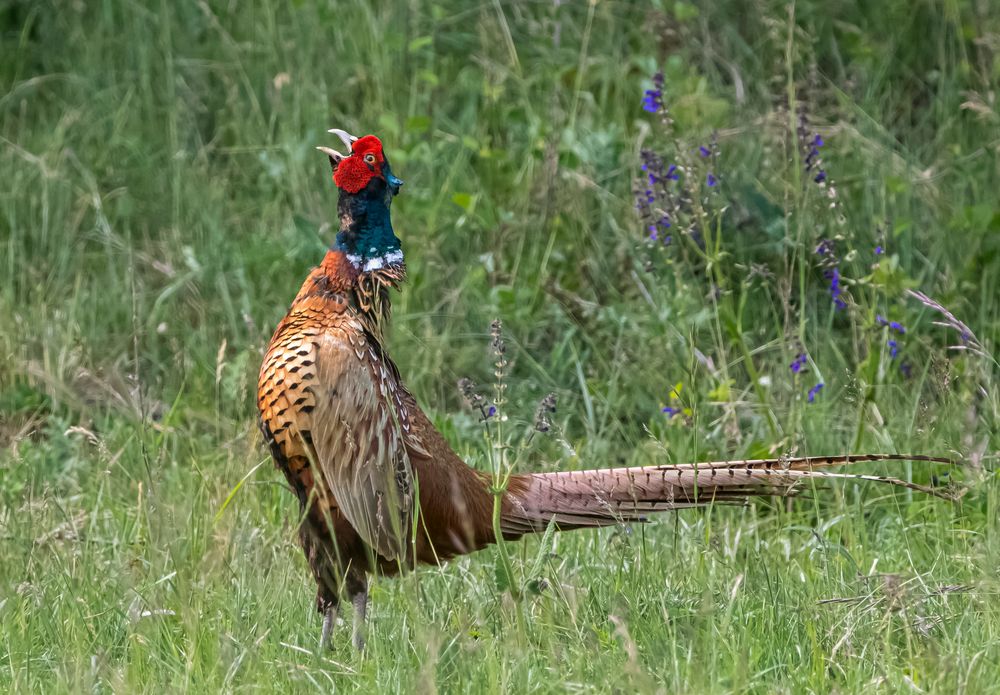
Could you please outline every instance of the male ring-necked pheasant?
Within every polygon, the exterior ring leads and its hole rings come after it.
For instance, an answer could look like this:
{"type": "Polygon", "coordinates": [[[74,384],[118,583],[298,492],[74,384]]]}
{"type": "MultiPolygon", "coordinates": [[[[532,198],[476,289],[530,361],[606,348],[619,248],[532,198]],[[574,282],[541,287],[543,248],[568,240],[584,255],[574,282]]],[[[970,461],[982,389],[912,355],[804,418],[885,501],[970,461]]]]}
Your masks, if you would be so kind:
{"type": "MultiPolygon", "coordinates": [[[[398,288],[405,278],[404,254],[390,221],[390,205],[404,183],[394,176],[380,141],[372,134],[358,139],[340,130],[331,130],[346,144],[347,155],[320,146],[329,157],[338,194],[339,233],[321,264],[310,273],[275,332],[260,371],[258,398],[261,428],[275,461],[297,494],[303,515],[299,538],[317,584],[317,608],[324,616],[321,642],[328,644],[340,597],[346,593],[355,608],[353,642],[362,649],[369,572],[393,575],[420,563],[439,563],[495,542],[490,475],[466,466],[422,411],[381,343],[390,311],[389,290],[398,288]]],[[[935,491],[893,478],[837,474],[815,470],[825,466],[875,460],[948,460],[930,457],[874,454],[688,464],[514,475],[502,499],[500,527],[503,539],[515,539],[554,524],[561,530],[598,527],[624,521],[645,520],[650,513],[766,495],[789,494],[803,479],[845,477],[881,481],[929,492],[935,491]]]]}

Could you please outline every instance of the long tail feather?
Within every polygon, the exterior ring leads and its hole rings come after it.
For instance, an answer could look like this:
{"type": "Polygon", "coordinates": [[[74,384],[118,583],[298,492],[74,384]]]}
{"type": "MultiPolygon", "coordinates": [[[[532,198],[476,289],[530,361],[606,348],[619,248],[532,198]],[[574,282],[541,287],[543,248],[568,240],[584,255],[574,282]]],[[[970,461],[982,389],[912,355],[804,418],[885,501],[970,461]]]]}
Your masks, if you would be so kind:
{"type": "Polygon", "coordinates": [[[952,491],[920,485],[892,477],[863,474],[835,473],[816,469],[874,461],[914,461],[953,464],[952,459],[922,455],[863,454],[853,455],[759,459],[547,473],[516,476],[511,480],[501,519],[503,534],[514,536],[541,530],[553,521],[562,529],[604,526],[625,521],[645,521],[650,513],[714,504],[738,504],[757,496],[795,496],[808,481],[841,479],[869,481],[897,486],[948,499],[956,498],[952,491]]]}

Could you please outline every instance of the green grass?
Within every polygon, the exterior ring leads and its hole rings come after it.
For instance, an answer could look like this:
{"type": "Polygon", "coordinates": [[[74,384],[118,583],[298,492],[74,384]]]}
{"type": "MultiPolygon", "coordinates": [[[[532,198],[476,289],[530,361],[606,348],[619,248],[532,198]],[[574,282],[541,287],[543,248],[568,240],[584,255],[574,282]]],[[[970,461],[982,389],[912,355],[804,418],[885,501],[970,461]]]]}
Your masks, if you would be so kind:
{"type": "MultiPolygon", "coordinates": [[[[687,3],[133,2],[0,2],[0,690],[22,692],[302,691],[419,692],[996,692],[1000,687],[999,487],[993,470],[998,406],[994,361],[948,349],[959,337],[902,290],[916,287],[948,306],[988,348],[1000,340],[1000,14],[986,2],[797,3],[725,0],[699,10],[687,3]],[[315,144],[329,144],[328,127],[380,134],[406,187],[393,209],[412,277],[396,303],[390,349],[417,398],[469,463],[486,467],[484,432],[454,389],[459,376],[492,382],[488,322],[502,317],[510,350],[506,432],[520,442],[544,393],[558,393],[557,437],[533,439],[521,470],[748,456],[764,452],[899,451],[958,455],[966,463],[952,475],[971,489],[959,504],[853,483],[814,490],[802,501],[677,513],[642,527],[570,534],[511,546],[515,578],[533,590],[516,600],[504,588],[495,550],[374,586],[368,652],[358,656],[341,627],[331,654],[314,653],[321,625],[295,531],[297,505],[268,460],[255,426],[254,389],[262,350],[304,276],[330,243],[336,194],[315,144]],[[719,131],[721,186],[701,230],[712,242],[704,259],[691,239],[664,249],[647,242],[631,200],[640,146],[676,147],[639,105],[657,67],[663,67],[681,155],[719,131]],[[839,194],[835,211],[800,169],[790,99],[826,137],[823,160],[839,194]],[[851,307],[835,312],[813,250],[819,239],[836,237],[851,307]],[[877,312],[908,325],[901,358],[889,358],[877,312]],[[677,383],[687,415],[668,419],[660,411],[677,383]],[[803,377],[788,370],[802,344],[811,358],[803,377]],[[804,394],[820,379],[826,385],[814,404],[804,394]],[[875,244],[889,249],[873,271],[875,244]]],[[[925,482],[943,470],[914,466],[892,471],[925,482]]]]}

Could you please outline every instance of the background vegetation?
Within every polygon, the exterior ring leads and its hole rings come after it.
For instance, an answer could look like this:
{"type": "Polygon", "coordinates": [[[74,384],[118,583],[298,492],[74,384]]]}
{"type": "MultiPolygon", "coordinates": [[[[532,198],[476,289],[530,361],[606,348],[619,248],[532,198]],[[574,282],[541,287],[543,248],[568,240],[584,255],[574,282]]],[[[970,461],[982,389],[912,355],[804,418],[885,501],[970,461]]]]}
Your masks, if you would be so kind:
{"type": "MultiPolygon", "coordinates": [[[[0,689],[25,692],[296,691],[429,692],[992,692],[1000,688],[1000,607],[995,363],[987,353],[1000,337],[1000,110],[1000,12],[988,0],[844,1],[596,2],[6,2],[0,14],[0,689]],[[901,451],[961,456],[954,478],[971,489],[958,504],[853,483],[816,491],[803,501],[671,514],[646,527],[571,534],[514,548],[518,600],[497,571],[495,550],[374,587],[368,653],[354,654],[343,629],[331,654],[315,654],[320,624],[295,532],[296,504],[268,460],[255,426],[254,389],[263,347],[306,273],[331,241],[335,197],[326,160],[313,150],[330,126],[380,134],[406,187],[393,209],[412,277],[397,301],[390,349],[417,398],[471,464],[485,466],[483,426],[462,406],[455,380],[493,381],[488,322],[503,319],[510,363],[505,413],[514,442],[528,438],[536,402],[550,390],[560,397],[553,437],[534,436],[519,467],[548,469],[778,454],[901,451]],[[641,148],[687,167],[679,183],[693,198],[669,245],[650,239],[633,201],[644,190],[641,148]],[[966,323],[986,355],[975,355],[938,312],[904,294],[907,287],[927,293],[966,323]],[[673,127],[641,107],[658,69],[673,127]],[[832,301],[829,257],[814,251],[825,238],[835,247],[843,310],[832,301]],[[828,180],[820,187],[804,161],[817,133],[828,180]],[[906,326],[905,336],[880,323],[879,315],[906,326]]],[[[914,466],[893,472],[942,483],[948,471],[914,466]]]]}

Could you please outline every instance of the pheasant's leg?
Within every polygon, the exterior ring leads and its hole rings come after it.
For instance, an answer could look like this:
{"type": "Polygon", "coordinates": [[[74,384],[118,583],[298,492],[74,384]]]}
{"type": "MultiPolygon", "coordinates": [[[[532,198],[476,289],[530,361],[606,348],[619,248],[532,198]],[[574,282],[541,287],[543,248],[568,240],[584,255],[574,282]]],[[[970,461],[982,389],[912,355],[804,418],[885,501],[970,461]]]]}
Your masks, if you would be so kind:
{"type": "Polygon", "coordinates": [[[354,610],[354,617],[352,635],[352,640],[355,647],[360,653],[364,650],[365,642],[365,629],[366,613],[368,601],[368,589],[366,581],[360,590],[352,595],[351,598],[354,610]]]}
{"type": "Polygon", "coordinates": [[[331,639],[334,626],[337,620],[337,605],[334,604],[327,607],[324,612],[320,644],[320,650],[332,649],[331,639]]]}
{"type": "Polygon", "coordinates": [[[321,651],[333,648],[332,641],[333,631],[338,619],[339,600],[339,596],[325,587],[321,586],[318,590],[316,600],[317,611],[323,615],[323,619],[320,646],[321,651]]]}

